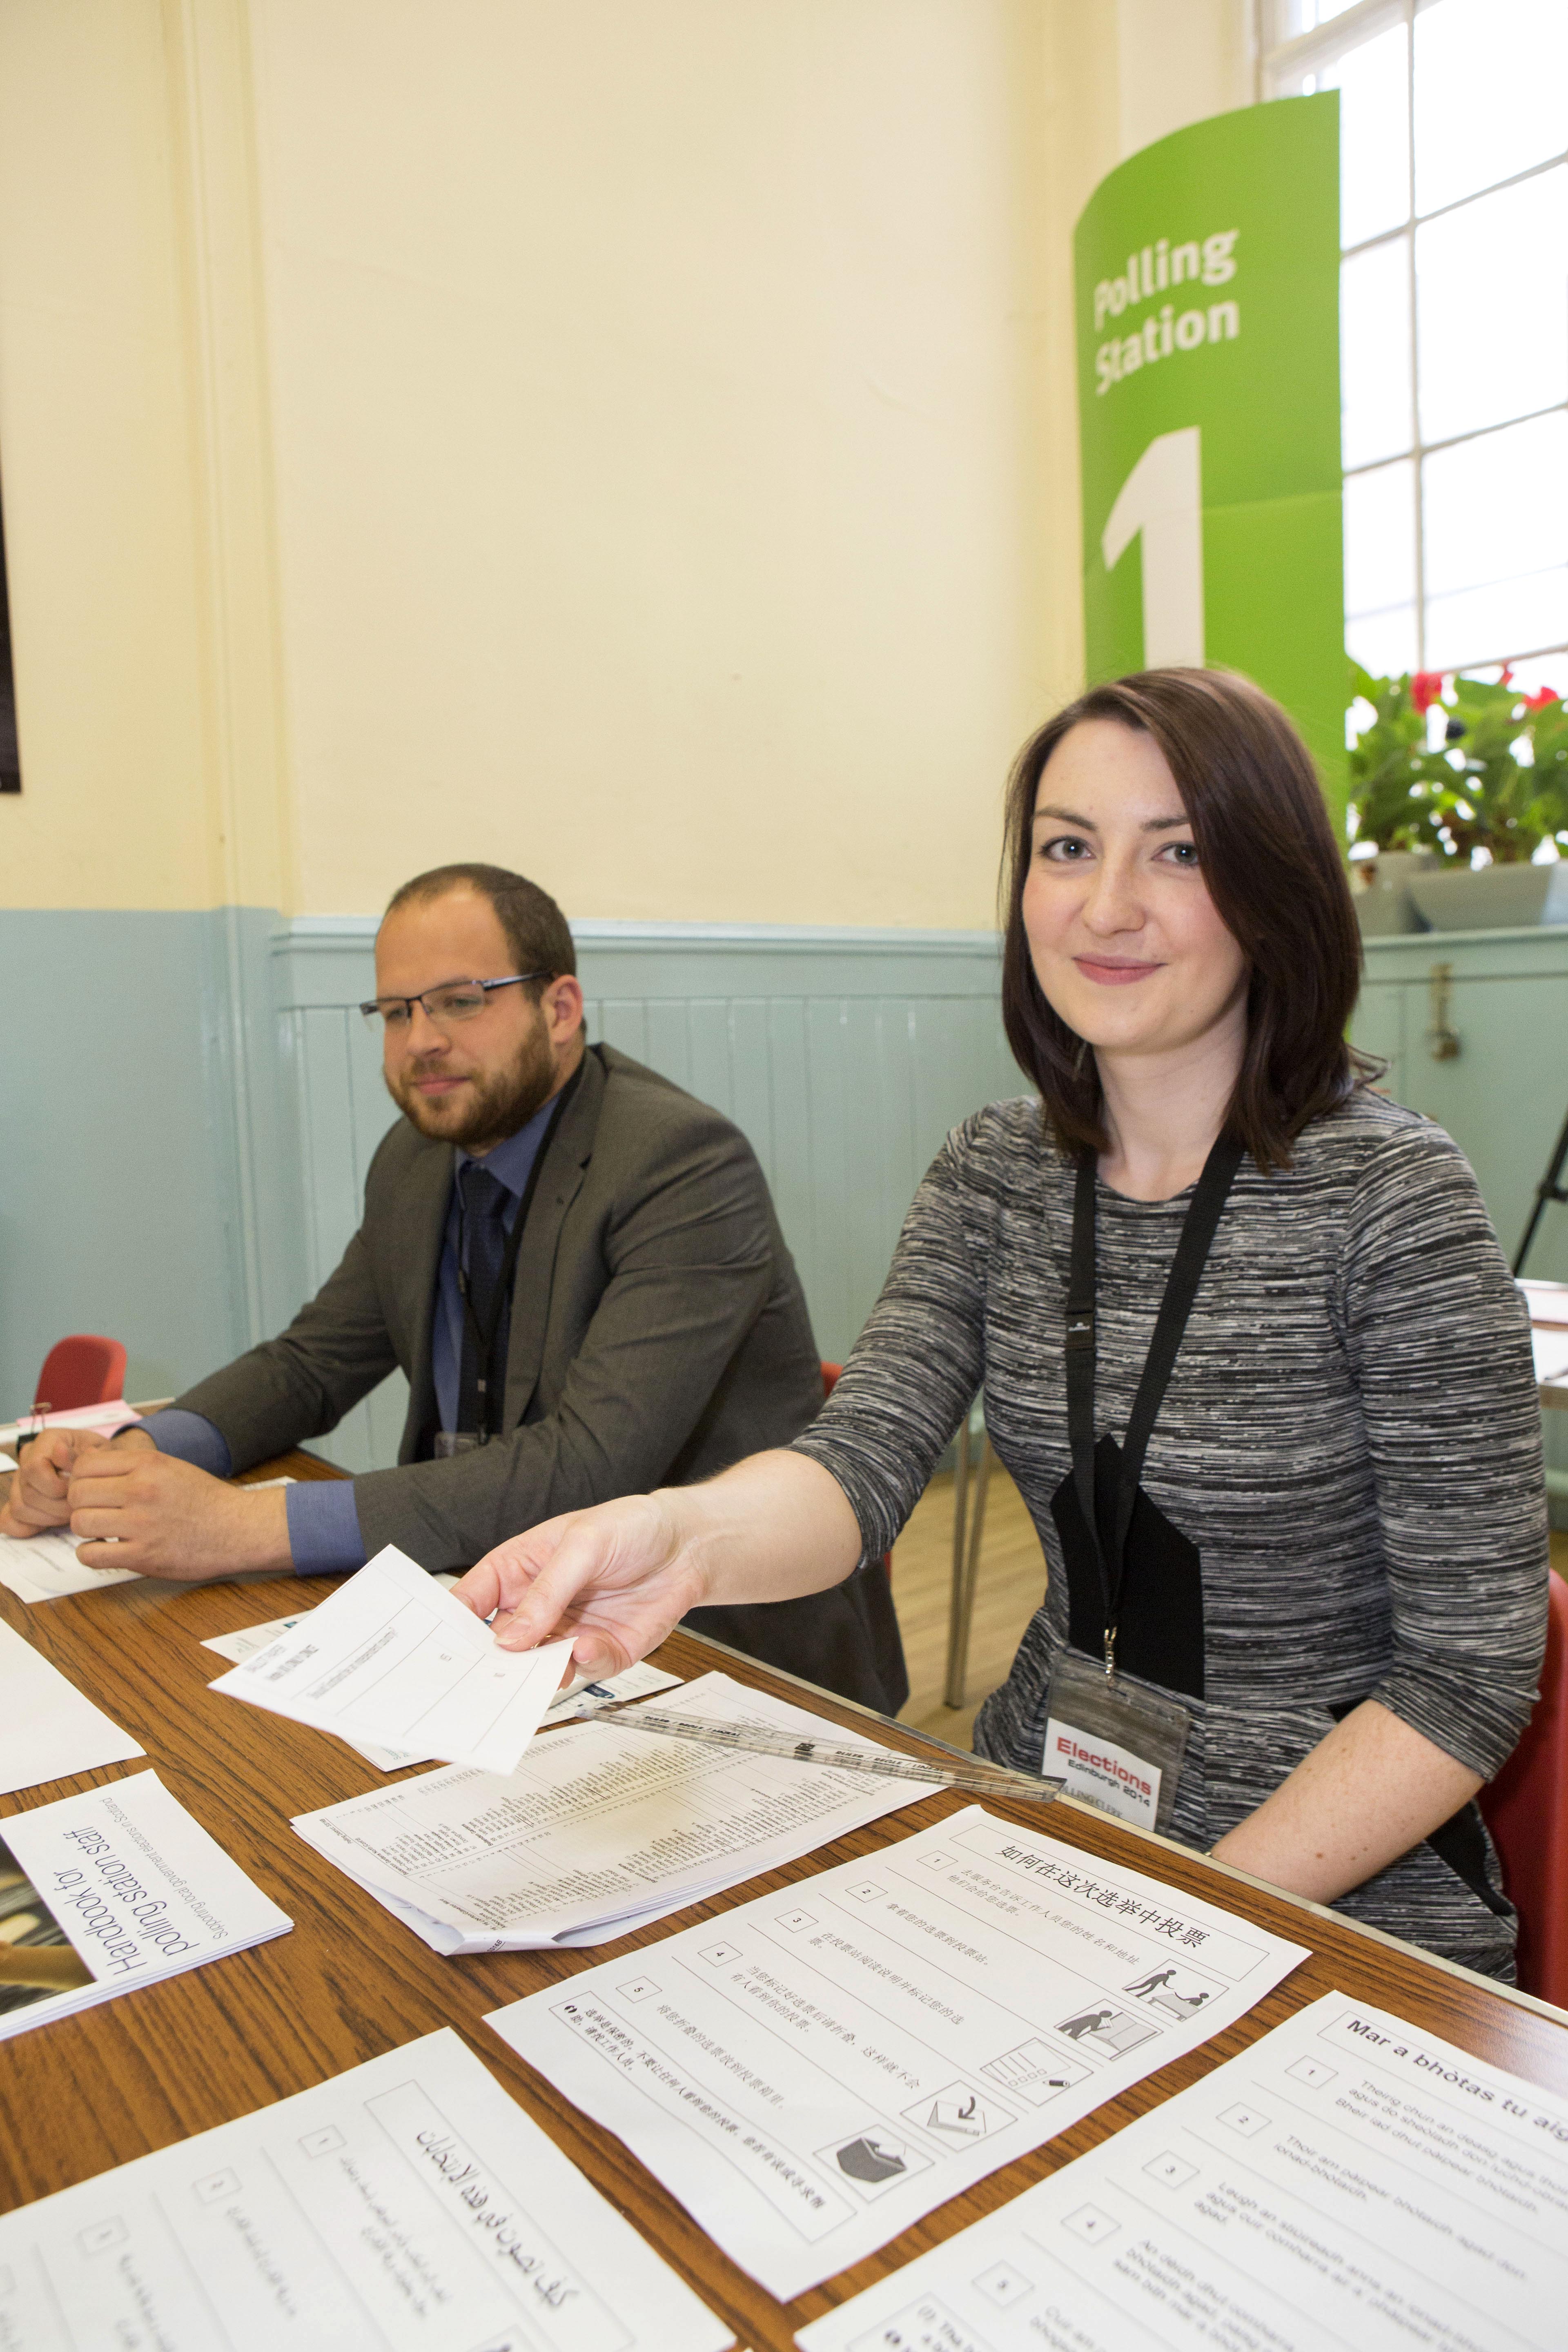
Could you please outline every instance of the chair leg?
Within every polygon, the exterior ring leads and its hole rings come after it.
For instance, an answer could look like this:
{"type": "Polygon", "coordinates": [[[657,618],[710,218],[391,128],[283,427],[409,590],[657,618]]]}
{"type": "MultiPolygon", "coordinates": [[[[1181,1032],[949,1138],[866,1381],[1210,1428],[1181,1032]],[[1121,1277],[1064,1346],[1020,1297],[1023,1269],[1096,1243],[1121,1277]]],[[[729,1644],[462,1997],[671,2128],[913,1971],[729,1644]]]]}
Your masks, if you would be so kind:
{"type": "Polygon", "coordinates": [[[969,1434],[966,1423],[960,1433],[954,1494],[953,1567],[944,1703],[956,1709],[964,1706],[968,1651],[993,1454],[988,1436],[983,1436],[972,1502],[968,1498],[969,1434]]]}

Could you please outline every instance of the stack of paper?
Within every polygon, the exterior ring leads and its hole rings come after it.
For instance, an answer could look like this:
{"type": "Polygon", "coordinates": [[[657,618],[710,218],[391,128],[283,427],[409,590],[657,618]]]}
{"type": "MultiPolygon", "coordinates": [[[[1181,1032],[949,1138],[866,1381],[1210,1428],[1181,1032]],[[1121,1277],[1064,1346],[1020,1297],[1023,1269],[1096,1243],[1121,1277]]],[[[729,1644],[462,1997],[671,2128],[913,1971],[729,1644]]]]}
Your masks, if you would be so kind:
{"type": "Polygon", "coordinates": [[[367,1739],[412,1756],[430,1755],[504,1775],[514,1769],[560,1687],[572,1652],[569,1639],[521,1653],[500,1649],[489,1627],[394,1547],[387,1547],[331,1597],[208,1687],[213,1690],[353,1741],[367,1739]]]}
{"type": "Polygon", "coordinates": [[[0,2220],[0,2342],[21,2352],[100,2352],[107,2347],[245,2347],[245,2352],[719,2352],[734,2338],[505,2093],[452,2031],[445,2029],[314,2087],[15,2211],[0,2220]]]}
{"type": "MultiPolygon", "coordinates": [[[[532,1743],[517,1772],[505,1779],[460,1769],[436,1772],[295,1819],[298,1832],[439,1951],[451,1954],[604,1942],[807,1853],[847,1832],[931,1793],[918,1785],[866,1780],[845,1771],[734,1750],[655,1740],[610,1720],[570,1726],[532,1743]]],[[[682,1689],[681,1711],[723,1722],[754,1721],[809,1737],[821,1734],[822,1719],[712,1672],[682,1689]]],[[[835,1735],[846,1745],[874,1746],[847,1732],[835,1735]]]]}
{"type": "Polygon", "coordinates": [[[144,1750],[11,1627],[0,1622],[0,1792],[9,1793],[142,1756],[144,1750]]]}
{"type": "Polygon", "coordinates": [[[802,2352],[1105,2352],[1121,2346],[1209,2352],[1217,2345],[1268,2352],[1557,2352],[1568,2336],[1568,2104],[1391,2016],[1330,1993],[1218,2068],[997,2210],[798,2333],[802,2352]]]}
{"type": "Polygon", "coordinates": [[[13,1448],[16,1442],[37,1434],[43,1429],[115,1429],[134,1424],[142,1417],[139,1412],[121,1400],[26,1417],[16,1423],[0,1425],[0,1446],[13,1448]]]}
{"type": "MultiPolygon", "coordinates": [[[[971,1807],[864,1859],[839,1864],[526,1998],[488,2019],[508,2043],[595,2122],[618,2135],[729,2255],[784,2301],[871,2253],[926,2213],[1235,2021],[1307,1956],[1302,1948],[1140,1873],[1099,1860],[971,1807]]],[[[1034,2334],[1028,2342],[1062,2352],[1165,2343],[1153,2324],[1145,2334],[1034,2334]]],[[[936,2333],[854,2335],[854,2346],[953,2352],[988,2339],[936,2333]]],[[[1215,2329],[1211,2344],[1271,2352],[1272,2338],[1215,2329]]]]}
{"type": "MultiPolygon", "coordinates": [[[[679,1679],[643,1662],[601,1683],[577,1684],[559,1692],[543,1715],[541,1728],[581,1717],[607,1703],[645,1696],[674,1686],[679,1679]]],[[[205,1640],[202,1643],[237,1664],[242,1663],[297,1627],[312,1612],[301,1611],[286,1617],[205,1640]]],[[[429,1753],[401,1749],[356,1738],[344,1742],[379,1769],[395,1772],[435,1760],[429,1753]]],[[[437,1575],[429,1581],[448,1588],[458,1580],[455,1575],[437,1575]]]]}
{"type": "Polygon", "coordinates": [[[288,1930],[292,1925],[149,1771],[5,1819],[0,1852],[0,2039],[257,1944],[288,1930]]]}

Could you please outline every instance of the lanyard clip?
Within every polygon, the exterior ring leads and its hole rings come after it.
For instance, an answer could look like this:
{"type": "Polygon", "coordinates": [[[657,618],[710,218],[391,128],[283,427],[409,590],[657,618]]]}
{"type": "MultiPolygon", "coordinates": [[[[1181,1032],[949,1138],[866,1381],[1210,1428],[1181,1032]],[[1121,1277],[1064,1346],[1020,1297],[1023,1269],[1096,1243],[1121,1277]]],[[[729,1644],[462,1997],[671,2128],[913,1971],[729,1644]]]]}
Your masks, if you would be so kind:
{"type": "Polygon", "coordinates": [[[1106,1626],[1104,1636],[1104,1665],[1107,1683],[1114,1680],[1115,1666],[1114,1654],[1118,1630],[1113,1622],[1106,1626]]]}

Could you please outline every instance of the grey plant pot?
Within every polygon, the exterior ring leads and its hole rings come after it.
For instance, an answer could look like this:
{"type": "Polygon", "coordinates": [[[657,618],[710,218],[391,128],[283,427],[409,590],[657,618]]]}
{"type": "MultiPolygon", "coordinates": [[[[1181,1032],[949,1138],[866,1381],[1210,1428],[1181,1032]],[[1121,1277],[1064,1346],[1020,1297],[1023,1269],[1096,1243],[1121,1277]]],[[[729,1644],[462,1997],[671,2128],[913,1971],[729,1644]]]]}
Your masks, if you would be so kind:
{"type": "Polygon", "coordinates": [[[1544,925],[1568,925],[1568,860],[1544,865],[1501,865],[1447,872],[1428,870],[1412,877],[1409,893],[1426,924],[1436,931],[1528,928],[1544,925]]]}
{"type": "Polygon", "coordinates": [[[1428,927],[1414,900],[1410,886],[1416,875],[1435,870],[1437,862],[1434,852],[1424,850],[1400,852],[1380,851],[1375,860],[1373,883],[1353,892],[1357,914],[1363,936],[1378,937],[1420,932],[1428,927]]]}

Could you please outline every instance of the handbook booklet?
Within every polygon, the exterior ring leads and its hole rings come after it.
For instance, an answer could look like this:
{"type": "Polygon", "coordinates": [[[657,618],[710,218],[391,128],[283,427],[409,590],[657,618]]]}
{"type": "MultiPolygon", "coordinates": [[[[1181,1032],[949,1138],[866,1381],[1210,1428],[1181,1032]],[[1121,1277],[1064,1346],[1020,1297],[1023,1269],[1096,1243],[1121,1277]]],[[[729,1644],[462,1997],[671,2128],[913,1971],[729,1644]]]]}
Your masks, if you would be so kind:
{"type": "Polygon", "coordinates": [[[0,2040],[288,1932],[293,1923],[249,1879],[165,1789],[153,1772],[146,1771],[0,1822],[0,2040]]]}

